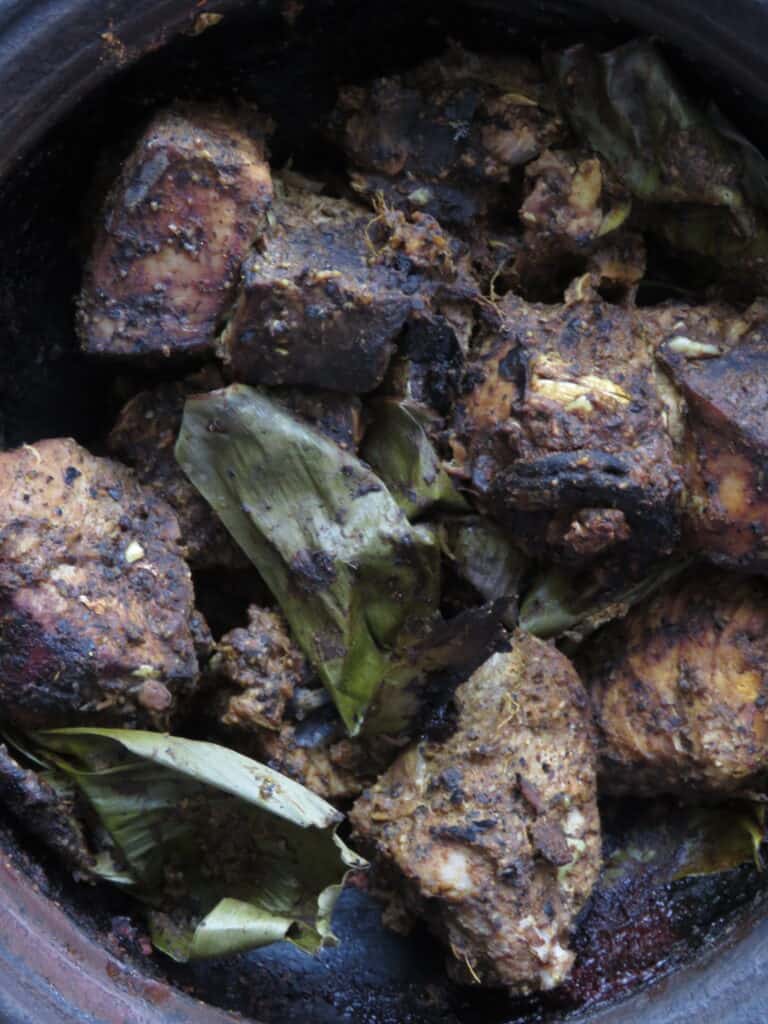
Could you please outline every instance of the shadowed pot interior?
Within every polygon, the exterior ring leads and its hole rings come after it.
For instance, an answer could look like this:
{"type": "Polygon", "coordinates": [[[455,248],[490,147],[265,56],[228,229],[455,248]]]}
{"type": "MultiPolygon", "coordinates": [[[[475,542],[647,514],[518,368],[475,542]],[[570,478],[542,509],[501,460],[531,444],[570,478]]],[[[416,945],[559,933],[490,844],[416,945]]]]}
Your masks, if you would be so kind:
{"type": "MultiPolygon", "coordinates": [[[[658,35],[675,67],[694,89],[710,92],[738,125],[758,143],[768,78],[768,6],[761,3],[613,3],[451,3],[309,0],[238,2],[4,2],[0,3],[0,430],[6,447],[64,434],[91,445],[111,422],[120,404],[114,368],[80,356],[73,333],[73,311],[93,208],[94,187],[155,108],[174,98],[240,97],[254,101],[275,120],[272,163],[322,175],[342,170],[342,162],[320,130],[342,84],[394,72],[440,53],[450,39],[480,51],[540,52],[542,45],[560,46],[581,39],[608,46],[648,32],[658,35]]],[[[638,1024],[674,1024],[696,1017],[700,1024],[754,1024],[768,1020],[768,924],[763,919],[763,880],[749,865],[723,876],[693,880],[652,897],[634,890],[615,896],[634,908],[618,929],[616,905],[587,908],[578,982],[565,993],[514,1001],[497,992],[479,992],[447,981],[440,950],[424,931],[403,939],[383,929],[375,903],[353,887],[341,899],[336,924],[343,945],[310,960],[286,944],[219,962],[184,967],[148,953],[146,937],[130,902],[108,887],[77,884],[11,820],[0,826],[0,1020],[11,1022],[210,1022],[235,1019],[234,1013],[269,1024],[293,1019],[318,1024],[479,1024],[572,1018],[638,1024]]],[[[613,826],[619,835],[623,818],[613,809],[613,826]]]]}

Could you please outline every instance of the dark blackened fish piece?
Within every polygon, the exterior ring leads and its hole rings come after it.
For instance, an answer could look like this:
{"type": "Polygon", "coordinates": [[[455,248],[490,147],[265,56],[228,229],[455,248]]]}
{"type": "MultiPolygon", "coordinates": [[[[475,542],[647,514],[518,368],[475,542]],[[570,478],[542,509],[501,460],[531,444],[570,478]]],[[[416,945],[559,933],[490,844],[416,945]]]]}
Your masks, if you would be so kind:
{"type": "MultiPolygon", "coordinates": [[[[229,322],[220,339],[219,352],[234,380],[255,384],[315,387],[350,393],[368,393],[382,382],[394,350],[395,341],[407,320],[451,322],[453,301],[467,303],[477,291],[455,265],[452,241],[432,218],[418,213],[410,220],[382,205],[375,217],[356,204],[295,189],[286,190],[270,214],[271,226],[261,245],[244,262],[242,285],[229,322]]],[[[457,330],[466,331],[466,317],[457,316],[457,330]]]]}
{"type": "Polygon", "coordinates": [[[370,198],[380,191],[390,203],[410,210],[421,209],[446,223],[469,229],[493,205],[501,201],[517,169],[544,149],[565,139],[567,133],[539,67],[526,59],[479,56],[454,46],[441,56],[405,74],[377,80],[369,86],[342,89],[332,126],[349,160],[353,188],[370,198]]]}
{"type": "Polygon", "coordinates": [[[387,914],[392,923],[404,914],[425,921],[450,948],[449,971],[461,980],[505,986],[516,993],[555,987],[567,977],[575,957],[568,947],[574,919],[593,887],[601,867],[600,825],[596,800],[596,755],[587,697],[571,664],[559,651],[523,633],[517,633],[511,652],[495,654],[455,691],[459,717],[455,733],[444,742],[423,741],[410,747],[355,805],[350,815],[356,833],[373,852],[377,869],[374,881],[391,901],[387,914]]]}
{"type": "Polygon", "coordinates": [[[530,304],[510,294],[505,297],[467,372],[467,393],[459,404],[454,444],[457,461],[466,471],[469,485],[488,509],[515,531],[515,537],[537,558],[544,544],[552,557],[576,566],[612,552],[625,552],[628,566],[644,567],[650,558],[671,551],[678,539],[682,481],[669,428],[666,405],[650,354],[629,310],[600,300],[582,278],[573,283],[564,305],[530,304]]]}
{"type": "Polygon", "coordinates": [[[656,313],[655,322],[658,356],[685,400],[687,407],[682,455],[687,468],[689,499],[686,506],[685,529],[688,545],[719,565],[748,572],[768,574],[768,306],[760,301],[741,314],[726,307],[711,306],[698,309],[674,306],[656,313]]]}
{"type": "Polygon", "coordinates": [[[167,382],[133,396],[121,410],[106,442],[109,452],[133,468],[140,483],[170,504],[178,520],[185,555],[192,569],[231,568],[250,568],[250,563],[231,538],[222,524],[182,471],[175,458],[174,449],[180,427],[185,402],[189,395],[221,386],[222,380],[214,370],[204,378],[199,373],[182,381],[167,382]]]}
{"type": "Polygon", "coordinates": [[[170,506],[139,486],[130,470],[112,460],[94,457],[70,439],[51,439],[0,454],[0,710],[4,719],[23,728],[94,724],[166,728],[178,701],[194,692],[198,676],[194,634],[199,633],[190,573],[180,553],[178,525],[170,506]]]}
{"type": "Polygon", "coordinates": [[[86,271],[78,318],[82,347],[87,353],[119,357],[165,358],[197,355],[211,350],[217,325],[236,285],[242,259],[262,229],[273,190],[258,123],[251,134],[245,122],[212,108],[190,106],[164,111],[155,116],[126,163],[106,202],[102,220],[86,271]]]}

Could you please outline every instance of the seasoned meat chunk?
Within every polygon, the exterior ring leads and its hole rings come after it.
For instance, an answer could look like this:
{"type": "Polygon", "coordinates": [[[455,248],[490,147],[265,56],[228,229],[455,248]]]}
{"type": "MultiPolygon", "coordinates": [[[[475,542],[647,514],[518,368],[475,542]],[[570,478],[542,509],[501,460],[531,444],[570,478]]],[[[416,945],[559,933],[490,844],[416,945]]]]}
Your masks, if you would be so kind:
{"type": "Polygon", "coordinates": [[[445,54],[405,74],[377,80],[369,86],[352,86],[342,90],[332,123],[351,164],[351,183],[356,190],[371,197],[380,191],[391,204],[423,210],[448,223],[471,227],[492,204],[501,202],[517,168],[566,136],[554,100],[537,66],[524,58],[494,58],[453,47],[445,54]]]}
{"type": "MultiPolygon", "coordinates": [[[[187,560],[194,570],[251,567],[251,563],[231,537],[209,505],[187,478],[176,461],[174,448],[180,428],[185,400],[191,395],[221,387],[223,383],[217,370],[210,368],[178,382],[168,382],[137,394],[122,409],[107,439],[108,450],[134,469],[141,484],[166,500],[176,513],[187,560]]],[[[304,392],[293,389],[278,392],[282,401],[340,444],[354,450],[361,437],[361,404],[358,398],[327,392],[304,392]]]]}
{"type": "Polygon", "coordinates": [[[151,122],[109,193],[86,272],[79,308],[79,328],[83,349],[88,353],[124,357],[164,357],[194,355],[211,350],[217,325],[233,292],[242,259],[262,229],[272,193],[270,171],[265,160],[263,139],[235,118],[213,108],[183,107],[159,113],[151,122]]]}
{"type": "Polygon", "coordinates": [[[687,408],[681,454],[687,470],[688,499],[685,518],[686,539],[690,547],[721,566],[765,574],[768,568],[768,304],[759,301],[742,314],[721,306],[694,308],[679,307],[663,308],[654,316],[659,358],[668,371],[687,408]]]}
{"type": "Polygon", "coordinates": [[[54,439],[0,454],[0,712],[6,720],[23,727],[94,723],[165,728],[178,701],[187,698],[195,688],[198,674],[193,627],[198,634],[190,573],[180,554],[178,524],[169,506],[139,486],[130,470],[110,460],[94,457],[70,439],[54,439]]]}
{"type": "Polygon", "coordinates": [[[524,235],[514,262],[514,278],[526,295],[559,301],[569,280],[586,270],[596,288],[610,289],[617,294],[632,295],[645,271],[645,254],[642,237],[623,229],[632,207],[630,195],[598,157],[576,151],[548,150],[525,168],[525,178],[528,191],[520,210],[520,218],[524,226],[524,235]]]}
{"type": "Polygon", "coordinates": [[[225,634],[218,642],[208,670],[218,685],[224,684],[228,689],[235,688],[237,692],[224,694],[224,707],[221,717],[222,724],[247,728],[257,726],[277,730],[283,722],[287,702],[308,673],[305,659],[290,637],[285,621],[280,613],[253,605],[248,610],[248,628],[236,628],[225,634]]]}
{"type": "Polygon", "coordinates": [[[554,558],[578,564],[603,553],[623,551],[630,567],[671,550],[678,538],[681,479],[668,426],[668,416],[651,355],[629,309],[600,301],[580,279],[572,288],[565,304],[553,305],[531,304],[509,293],[498,306],[500,316],[492,322],[466,375],[466,393],[458,408],[455,453],[475,494],[538,557],[543,543],[554,558]]]}
{"type": "Polygon", "coordinates": [[[385,736],[346,738],[338,737],[308,741],[303,732],[295,723],[286,720],[278,732],[262,731],[256,738],[256,748],[259,758],[270,766],[296,780],[323,798],[332,802],[349,800],[356,797],[386,769],[399,751],[399,747],[385,736]]]}
{"type": "Polygon", "coordinates": [[[214,701],[219,710],[219,722],[230,731],[228,741],[301,783],[328,800],[348,799],[359,794],[393,759],[399,748],[385,737],[345,738],[342,724],[325,690],[318,688],[307,662],[290,636],[281,613],[253,606],[249,610],[249,627],[233,629],[221,638],[207,668],[208,683],[215,691],[214,701]]]}
{"type": "Polygon", "coordinates": [[[574,959],[567,946],[575,915],[587,899],[601,869],[600,829],[595,786],[595,751],[587,698],[572,666],[557,650],[523,633],[517,633],[511,652],[495,654],[455,692],[459,720],[454,734],[444,743],[423,741],[407,749],[380,780],[357,801],[350,815],[357,836],[369,846],[378,864],[380,883],[397,885],[396,896],[417,919],[425,919],[453,952],[452,973],[520,992],[552,988],[568,975],[574,959]]]}
{"type": "Polygon", "coordinates": [[[441,298],[448,302],[456,272],[451,244],[434,220],[418,214],[409,222],[382,211],[375,218],[351,202],[288,189],[271,214],[272,227],[262,244],[244,263],[243,282],[231,318],[220,340],[219,351],[234,379],[248,383],[316,387],[351,393],[368,393],[381,383],[394,349],[394,342],[408,318],[441,315],[441,298]]]}
{"type": "Polygon", "coordinates": [[[653,794],[667,792],[693,797],[701,792],[725,792],[749,787],[768,766],[768,588],[763,581],[710,571],[679,580],[631,610],[626,617],[593,635],[580,656],[582,675],[588,685],[602,736],[602,783],[612,791],[653,794]]]}

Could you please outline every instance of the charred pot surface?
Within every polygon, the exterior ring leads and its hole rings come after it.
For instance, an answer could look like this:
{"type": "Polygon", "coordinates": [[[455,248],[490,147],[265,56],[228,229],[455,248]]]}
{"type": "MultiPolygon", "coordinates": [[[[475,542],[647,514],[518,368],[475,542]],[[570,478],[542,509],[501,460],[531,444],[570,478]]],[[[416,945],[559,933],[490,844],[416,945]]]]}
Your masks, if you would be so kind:
{"type": "Polygon", "coordinates": [[[180,554],[178,524],[169,506],[139,486],[130,470],[110,460],[94,457],[69,439],[55,439],[0,454],[0,703],[4,719],[23,728],[93,723],[165,728],[178,702],[193,693],[198,675],[194,633],[198,632],[190,573],[180,554]]]}
{"type": "Polygon", "coordinates": [[[456,266],[458,247],[431,217],[416,213],[410,220],[382,205],[375,216],[353,203],[295,189],[282,189],[283,195],[270,213],[270,228],[243,266],[243,280],[230,318],[217,347],[233,379],[253,384],[300,386],[360,394],[370,392],[382,382],[399,334],[408,319],[440,318],[468,336],[469,328],[458,313],[453,318],[452,301],[469,303],[477,291],[456,266]]]}
{"type": "Polygon", "coordinates": [[[127,161],[107,198],[87,268],[79,305],[78,324],[83,349],[89,354],[157,360],[211,352],[218,323],[232,294],[243,258],[261,230],[272,195],[271,175],[266,160],[262,125],[256,120],[254,125],[213,108],[180,107],[157,114],[127,161]]]}
{"type": "Polygon", "coordinates": [[[465,395],[458,405],[454,446],[456,460],[477,498],[511,528],[533,556],[540,556],[543,544],[556,560],[577,564],[620,549],[636,568],[672,549],[679,538],[679,510],[682,482],[651,357],[628,309],[599,300],[582,278],[571,287],[569,301],[555,305],[532,304],[509,293],[500,304],[466,374],[465,395]]]}
{"type": "Polygon", "coordinates": [[[448,969],[461,980],[504,986],[517,993],[552,988],[568,976],[574,958],[567,945],[575,916],[588,897],[600,870],[600,829],[596,798],[594,741],[587,698],[572,666],[560,652],[525,634],[517,633],[511,652],[494,655],[456,691],[458,722],[455,733],[444,743],[422,742],[410,747],[355,805],[350,815],[356,833],[374,852],[382,886],[396,885],[388,915],[392,921],[403,911],[426,920],[454,954],[448,969]]]}
{"type": "Polygon", "coordinates": [[[759,300],[743,313],[721,306],[690,308],[673,306],[656,314],[658,356],[685,402],[687,411],[682,449],[687,472],[688,497],[685,519],[686,540],[692,550],[704,553],[712,562],[727,568],[765,574],[768,570],[768,304],[759,300]]]}
{"type": "Polygon", "coordinates": [[[625,619],[607,626],[590,639],[579,656],[579,668],[589,689],[601,735],[602,770],[601,783],[607,791],[650,795],[667,792],[693,798],[702,793],[727,793],[755,786],[768,767],[768,589],[764,581],[710,571],[681,579],[630,611],[625,619]]]}
{"type": "Polygon", "coordinates": [[[410,210],[422,210],[445,222],[470,231],[491,207],[509,200],[508,188],[515,180],[516,169],[567,136],[553,96],[538,66],[522,57],[502,58],[475,55],[455,45],[447,53],[402,75],[380,79],[367,86],[351,86],[342,90],[331,125],[349,160],[352,187],[369,198],[380,192],[389,203],[410,210]]]}

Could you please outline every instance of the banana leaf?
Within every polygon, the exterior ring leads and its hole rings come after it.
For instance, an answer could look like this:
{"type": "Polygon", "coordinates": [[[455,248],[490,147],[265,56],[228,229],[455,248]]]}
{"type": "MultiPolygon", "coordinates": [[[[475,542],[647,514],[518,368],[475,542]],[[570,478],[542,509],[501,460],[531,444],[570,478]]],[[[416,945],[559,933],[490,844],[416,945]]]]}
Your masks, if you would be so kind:
{"type": "Polygon", "coordinates": [[[118,729],[74,728],[33,733],[25,739],[28,749],[80,792],[98,821],[91,875],[120,885],[147,905],[153,945],[178,961],[226,955],[286,939],[308,952],[336,942],[331,927],[331,913],[347,872],[366,864],[335,835],[343,815],[306,788],[262,764],[215,744],[148,732],[118,729]]]}
{"type": "Polygon", "coordinates": [[[511,544],[505,532],[490,520],[481,516],[466,516],[444,519],[439,526],[439,533],[442,550],[451,561],[458,575],[471,584],[486,601],[507,600],[509,604],[501,620],[512,629],[517,623],[517,600],[520,582],[527,563],[524,555],[511,544]]]}
{"type": "Polygon", "coordinates": [[[649,211],[646,219],[650,230],[673,248],[706,259],[710,279],[716,278],[721,282],[745,282],[751,294],[762,294],[768,287],[768,218],[761,211],[758,215],[754,232],[747,239],[735,230],[726,211],[712,207],[688,206],[676,210],[672,216],[669,210],[658,209],[649,211]]]}
{"type": "Polygon", "coordinates": [[[725,804],[684,806],[660,799],[651,803],[641,803],[634,809],[632,826],[624,835],[620,844],[607,855],[602,880],[604,887],[615,885],[629,875],[642,871],[652,885],[665,885],[686,878],[706,876],[728,871],[752,862],[760,871],[764,870],[762,846],[766,838],[764,806],[744,800],[733,800],[725,804]]]}
{"type": "Polygon", "coordinates": [[[438,418],[425,406],[412,401],[385,398],[372,403],[369,407],[374,419],[366,433],[360,454],[383,481],[408,518],[412,520],[432,511],[468,511],[468,505],[457,489],[450,475],[445,471],[426,430],[438,418]]]}
{"type": "Polygon", "coordinates": [[[332,695],[349,733],[356,736],[386,677],[392,686],[405,687],[420,675],[420,667],[400,657],[438,621],[439,587],[439,547],[433,530],[410,523],[382,481],[367,466],[257,389],[235,385],[187,400],[176,452],[178,463],[258,569],[278,601],[301,648],[332,695]]]}
{"type": "Polygon", "coordinates": [[[552,566],[544,570],[533,579],[521,604],[519,622],[521,628],[543,639],[563,637],[577,642],[609,621],[625,616],[627,611],[685,569],[691,563],[690,559],[668,559],[651,566],[645,576],[639,581],[617,582],[596,571],[593,576],[587,573],[573,574],[558,566],[552,566]]]}
{"type": "Polygon", "coordinates": [[[644,40],[629,43],[607,53],[600,53],[583,44],[570,48],[554,58],[554,68],[565,108],[574,128],[610,165],[637,198],[654,203],[685,203],[726,208],[742,236],[749,237],[755,229],[750,202],[768,208],[768,178],[765,159],[733,130],[722,117],[704,109],[686,95],[658,48],[644,40]]]}
{"type": "Polygon", "coordinates": [[[509,600],[498,600],[465,610],[449,619],[438,622],[425,638],[403,651],[399,660],[394,663],[371,707],[365,728],[366,733],[394,734],[402,731],[404,723],[413,724],[427,704],[428,674],[435,673],[453,678],[453,685],[467,678],[496,651],[507,642],[507,636],[502,627],[509,615],[509,600]]]}

